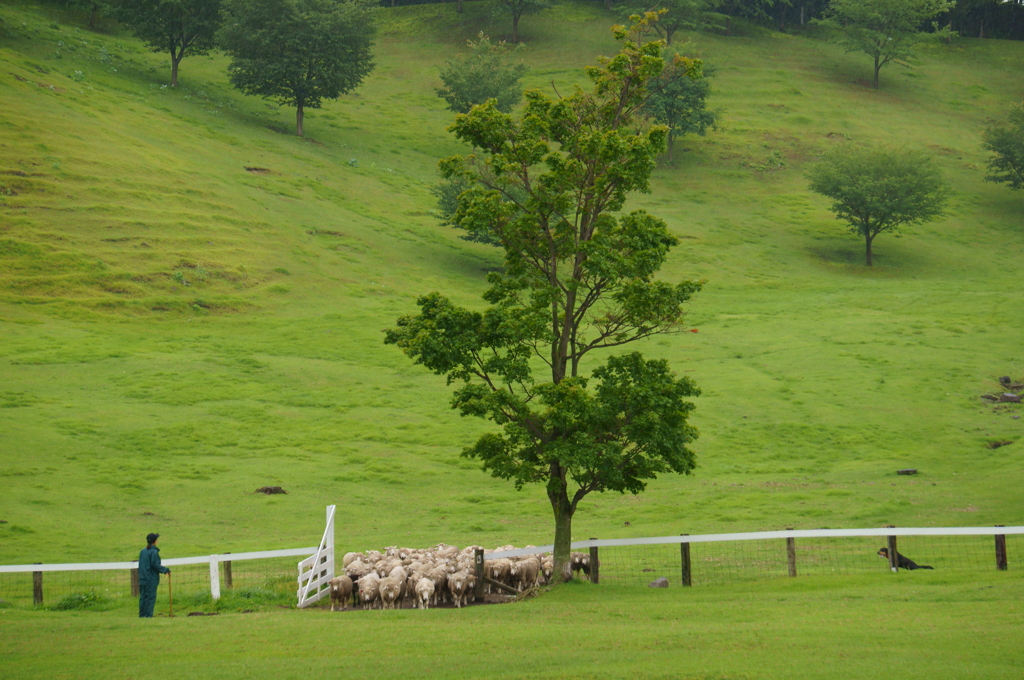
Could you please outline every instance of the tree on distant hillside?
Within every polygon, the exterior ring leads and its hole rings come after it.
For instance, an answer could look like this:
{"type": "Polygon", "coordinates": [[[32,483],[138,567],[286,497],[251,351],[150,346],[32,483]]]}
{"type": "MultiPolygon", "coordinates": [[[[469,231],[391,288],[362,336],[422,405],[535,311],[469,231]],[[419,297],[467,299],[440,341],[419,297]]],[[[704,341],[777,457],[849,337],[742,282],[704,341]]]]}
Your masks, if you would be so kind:
{"type": "Polygon", "coordinates": [[[177,86],[179,62],[188,54],[195,55],[207,54],[215,45],[215,35],[220,25],[221,0],[108,0],[116,18],[130,28],[135,35],[154,51],[168,53],[171,60],[171,86],[177,86]]]}
{"type": "Polygon", "coordinates": [[[296,134],[302,137],[305,108],[320,108],[323,100],[335,99],[357,87],[373,68],[371,51],[376,3],[372,0],[224,0],[224,25],[218,36],[219,45],[232,58],[229,68],[229,77],[232,84],[246,94],[268,97],[283,105],[296,106],[296,134]]]}
{"type": "Polygon", "coordinates": [[[469,54],[461,55],[447,62],[440,70],[440,76],[443,86],[437,90],[437,94],[448,103],[448,108],[455,113],[468,113],[471,108],[490,99],[495,99],[498,111],[509,112],[522,99],[521,79],[528,69],[525,64],[513,62],[513,57],[523,46],[510,50],[504,41],[492,44],[487,36],[481,32],[477,41],[468,41],[469,54]]]}
{"type": "Polygon", "coordinates": [[[872,242],[882,232],[897,232],[901,226],[926,222],[941,216],[949,190],[931,159],[920,153],[899,149],[863,147],[848,144],[833,149],[807,172],[810,189],[833,200],[831,208],[837,219],[847,222],[851,231],[865,239],[867,266],[872,266],[872,242]]]}
{"type": "Polygon", "coordinates": [[[646,360],[638,351],[610,357],[595,367],[592,354],[656,335],[682,330],[683,304],[702,287],[697,281],[674,283],[658,280],[657,273],[677,241],[663,221],[643,211],[622,212],[629,193],[649,190],[649,178],[668,135],[665,126],[646,126],[639,114],[650,81],[662,71],[661,41],[642,43],[640,33],[654,17],[652,13],[630,29],[615,27],[620,53],[587,70],[593,89],[578,88],[565,98],[528,90],[522,116],[503,113],[490,101],[456,117],[452,132],[478,151],[441,161],[443,175],[467,178],[470,187],[459,201],[454,219],[467,231],[492,234],[505,252],[504,268],[489,275],[490,288],[483,297],[491,306],[481,312],[458,306],[438,292],[419,297],[419,313],[400,318],[384,339],[402,349],[411,359],[456,384],[452,406],[463,414],[490,419],[502,429],[484,434],[461,455],[481,461],[483,470],[521,486],[544,484],[554,517],[555,578],[568,579],[572,516],[586,494],[607,491],[638,493],[658,474],[692,472],[695,458],[688,446],[698,432],[687,422],[698,387],[687,378],[675,375],[665,360],[646,360]]]}
{"type": "MultiPolygon", "coordinates": [[[[722,4],[724,0],[658,0],[649,6],[652,11],[665,10],[652,26],[658,34],[663,37],[668,45],[672,45],[673,39],[676,32],[681,29],[695,31],[718,30],[724,30],[726,16],[716,11],[722,4]]],[[[630,14],[636,13],[636,9],[626,11],[630,14]]]]}
{"type": "Polygon", "coordinates": [[[710,92],[710,82],[708,78],[714,74],[714,68],[705,65],[701,72],[695,72],[686,65],[678,66],[671,60],[660,76],[653,80],[649,87],[650,95],[643,109],[654,121],[668,126],[668,161],[672,163],[675,138],[691,132],[703,136],[709,128],[715,129],[720,113],[707,108],[706,100],[710,92]]]}
{"type": "Polygon", "coordinates": [[[995,155],[988,162],[989,173],[985,179],[989,181],[1005,183],[1012,189],[1016,190],[1024,188],[1024,102],[1012,109],[1003,123],[989,126],[984,132],[983,141],[984,147],[995,155]]]}
{"type": "Polygon", "coordinates": [[[106,0],[65,0],[64,4],[68,7],[76,8],[80,8],[89,14],[88,28],[95,29],[96,21],[99,17],[101,11],[105,11],[110,3],[106,0]]]}
{"type": "Polygon", "coordinates": [[[949,27],[940,29],[933,23],[934,32],[930,33],[920,31],[923,24],[950,10],[954,5],[953,0],[832,0],[825,18],[816,22],[835,29],[837,37],[836,41],[850,51],[863,52],[872,57],[874,62],[873,88],[878,90],[880,69],[892,61],[904,59],[912,55],[915,46],[927,39],[944,39],[949,33],[949,27]]]}
{"type": "Polygon", "coordinates": [[[522,16],[537,13],[551,6],[548,0],[493,0],[495,9],[497,13],[509,16],[512,20],[512,27],[511,42],[516,45],[519,41],[518,25],[522,16]]]}

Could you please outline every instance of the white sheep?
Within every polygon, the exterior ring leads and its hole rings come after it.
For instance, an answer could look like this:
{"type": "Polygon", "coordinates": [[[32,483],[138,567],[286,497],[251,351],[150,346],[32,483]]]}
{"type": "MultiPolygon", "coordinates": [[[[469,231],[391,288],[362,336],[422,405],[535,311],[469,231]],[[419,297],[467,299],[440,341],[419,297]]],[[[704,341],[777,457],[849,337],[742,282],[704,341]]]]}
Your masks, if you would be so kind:
{"type": "Polygon", "coordinates": [[[331,611],[336,611],[336,606],[340,604],[340,608],[343,610],[347,609],[347,602],[352,593],[353,583],[350,577],[343,575],[330,580],[329,584],[331,604],[331,611]]]}
{"type": "Polygon", "coordinates": [[[428,609],[431,601],[434,597],[435,593],[435,583],[429,578],[424,577],[419,579],[415,586],[416,603],[424,609],[428,609]]]}
{"type": "Polygon", "coordinates": [[[395,603],[401,596],[402,590],[401,583],[392,577],[387,577],[379,581],[379,594],[382,605],[382,609],[395,609],[395,603]]]}

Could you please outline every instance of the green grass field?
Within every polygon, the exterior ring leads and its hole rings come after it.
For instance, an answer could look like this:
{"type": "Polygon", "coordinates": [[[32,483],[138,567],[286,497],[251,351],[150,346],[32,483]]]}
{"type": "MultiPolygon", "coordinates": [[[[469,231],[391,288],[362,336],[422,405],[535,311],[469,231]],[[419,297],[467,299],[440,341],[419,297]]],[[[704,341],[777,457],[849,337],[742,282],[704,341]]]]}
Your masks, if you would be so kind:
{"type": "MultiPolygon", "coordinates": [[[[518,492],[457,456],[488,424],[454,415],[444,383],[382,344],[382,331],[432,289],[475,307],[499,253],[437,224],[430,190],[438,158],[463,151],[445,131],[452,117],[434,93],[438,65],[480,30],[501,37],[485,5],[424,5],[384,11],[375,72],[356,92],[306,115],[306,139],[292,137],[293,111],[235,93],[227,84],[223,56],[182,61],[180,89],[168,89],[169,65],[127,35],[89,32],[75,16],[12,1],[0,6],[0,553],[0,563],[125,560],[134,558],[147,531],[159,531],[165,557],[314,545],[321,532],[324,505],[339,505],[338,545],[344,551],[389,545],[547,543],[553,531],[542,489],[518,492]],[[251,493],[263,485],[282,485],[289,495],[268,497],[251,493]]],[[[722,130],[677,142],[677,163],[658,167],[651,192],[630,202],[665,219],[681,240],[662,276],[707,280],[687,319],[699,332],[649,341],[640,348],[699,382],[697,474],[656,479],[642,495],[589,497],[574,518],[577,538],[829,527],[1014,525],[1024,522],[1020,485],[1024,408],[985,405],[977,395],[997,390],[996,376],[1022,377],[1020,257],[1024,249],[1024,196],[983,181],[982,125],[1022,98],[1023,43],[967,40],[925,50],[911,68],[887,67],[880,92],[865,87],[871,65],[811,35],[788,35],[748,26],[737,36],[687,35],[717,71],[711,104],[724,109],[722,130]],[[845,139],[902,144],[933,153],[955,192],[946,218],[875,242],[876,267],[864,268],[862,246],[807,189],[802,170],[818,153],[845,139]],[[904,466],[920,469],[916,477],[895,476],[904,466]]],[[[980,574],[976,600],[973,581],[934,581],[936,602],[856,579],[711,588],[690,594],[571,588],[522,605],[482,608],[450,620],[428,652],[415,644],[439,629],[409,623],[419,612],[398,615],[403,633],[362,636],[346,616],[323,621],[353,653],[342,657],[303,636],[309,619],[296,612],[261,613],[237,627],[235,617],[159,622],[161,635],[151,636],[121,609],[77,614],[0,609],[18,678],[62,673],[37,650],[70,645],[79,664],[67,676],[133,677],[154,646],[190,639],[193,624],[212,633],[186,657],[161,656],[157,665],[174,677],[204,667],[231,677],[376,668],[370,640],[401,639],[395,670],[443,664],[450,675],[560,676],[545,665],[557,658],[574,677],[868,677],[893,663],[905,677],[1019,677],[1019,576],[980,574]],[[216,656],[221,644],[257,651],[256,671],[216,656]],[[527,659],[517,653],[507,629],[537,651],[527,659]],[[841,631],[817,644],[823,626],[841,631]]],[[[595,57],[613,51],[609,16],[594,4],[570,3],[522,22],[529,87],[572,87],[595,57]]]]}
{"type": "MultiPolygon", "coordinates": [[[[246,614],[226,612],[216,617],[133,618],[130,606],[99,612],[30,612],[0,609],[0,648],[5,660],[4,678],[132,678],[156,674],[163,678],[334,678],[353,674],[373,677],[628,678],[688,680],[872,678],[894,676],[908,679],[1019,678],[1024,659],[1021,642],[1023,588],[1019,575],[1003,574],[957,579],[936,572],[839,579],[814,578],[677,590],[568,585],[523,603],[454,610],[417,610],[353,612],[274,610],[246,614]]],[[[167,614],[167,600],[159,600],[156,611],[167,614]]]]}

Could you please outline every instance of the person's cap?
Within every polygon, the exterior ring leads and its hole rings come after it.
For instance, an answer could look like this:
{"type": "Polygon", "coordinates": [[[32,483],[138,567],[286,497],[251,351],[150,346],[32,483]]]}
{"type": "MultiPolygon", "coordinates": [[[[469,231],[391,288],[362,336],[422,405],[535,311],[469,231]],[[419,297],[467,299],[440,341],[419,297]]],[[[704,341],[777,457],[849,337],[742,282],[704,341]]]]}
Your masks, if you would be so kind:
{"type": "Polygon", "coordinates": [[[156,542],[159,537],[159,533],[151,533],[147,535],[147,542],[148,544],[152,544],[156,542]]]}

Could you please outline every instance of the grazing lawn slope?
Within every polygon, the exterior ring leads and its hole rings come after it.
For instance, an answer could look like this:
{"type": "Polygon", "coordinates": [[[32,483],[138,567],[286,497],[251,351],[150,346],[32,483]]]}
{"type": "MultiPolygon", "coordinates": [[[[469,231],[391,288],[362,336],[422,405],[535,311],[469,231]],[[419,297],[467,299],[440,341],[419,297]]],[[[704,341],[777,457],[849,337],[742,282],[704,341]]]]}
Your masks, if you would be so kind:
{"type": "MultiPolygon", "coordinates": [[[[435,94],[438,66],[480,31],[504,37],[484,3],[422,5],[382,11],[374,74],[356,92],[306,114],[306,138],[290,135],[294,112],[231,90],[223,56],[186,58],[172,90],[166,60],[110,26],[89,32],[81,16],[9,1],[0,14],[0,563],[129,560],[149,531],[160,531],[164,557],[310,546],[321,536],[324,505],[337,503],[340,551],[394,545],[548,543],[554,530],[542,488],[517,491],[458,456],[489,425],[452,414],[446,385],[382,343],[384,330],[432,289],[476,308],[499,252],[438,224],[432,194],[437,158],[465,151],[444,131],[452,118],[435,94]],[[285,495],[254,494],[261,486],[282,486],[285,495]]],[[[1024,196],[984,181],[983,125],[1023,97],[1024,44],[966,39],[925,50],[909,69],[887,68],[879,92],[868,88],[869,63],[811,34],[789,35],[737,23],[735,36],[678,35],[717,67],[711,105],[723,109],[721,130],[676,141],[676,163],[658,166],[651,191],[630,203],[664,218],[681,241],[661,275],[707,281],[690,308],[691,333],[653,339],[638,348],[697,381],[697,474],[656,479],[644,494],[588,497],[574,519],[577,539],[796,528],[1020,524],[1024,424],[1020,404],[992,405],[978,395],[999,391],[998,376],[1022,380],[1024,196]],[[803,171],[822,152],[847,139],[908,146],[932,154],[955,192],[943,219],[875,241],[875,267],[863,266],[863,247],[807,189],[803,171]]],[[[820,576],[662,590],[571,584],[518,604],[454,610],[338,613],[290,610],[286,575],[228,594],[220,604],[177,588],[176,612],[221,610],[221,615],[138,621],[130,598],[83,594],[64,603],[83,611],[51,611],[0,601],[0,654],[3,678],[161,678],[399,676],[540,678],[1020,678],[1023,646],[1019,541],[1011,541],[1010,570],[913,572],[820,576]]],[[[567,3],[522,21],[528,88],[582,85],[582,68],[615,48],[608,29],[614,19],[595,3],[567,3]]],[[[31,578],[3,581],[27,599],[31,578]]],[[[167,612],[164,586],[156,610],[167,612]]]]}

